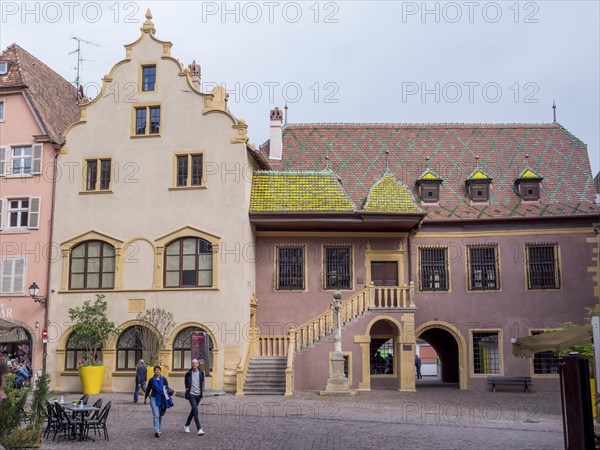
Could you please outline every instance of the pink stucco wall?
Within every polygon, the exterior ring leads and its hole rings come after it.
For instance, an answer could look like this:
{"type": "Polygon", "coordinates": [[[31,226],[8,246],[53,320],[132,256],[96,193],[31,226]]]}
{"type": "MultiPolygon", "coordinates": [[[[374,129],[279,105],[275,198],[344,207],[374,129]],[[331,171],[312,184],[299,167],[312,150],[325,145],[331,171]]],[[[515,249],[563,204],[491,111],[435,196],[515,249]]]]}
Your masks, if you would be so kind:
{"type": "MultiPolygon", "coordinates": [[[[53,172],[55,151],[50,143],[43,143],[42,175],[0,177],[1,192],[0,197],[4,200],[3,229],[0,233],[1,249],[2,257],[26,256],[26,264],[22,295],[14,294],[0,295],[0,318],[22,325],[31,335],[33,343],[31,355],[33,370],[42,369],[43,353],[43,346],[41,342],[41,332],[44,325],[45,309],[29,297],[28,286],[35,281],[40,288],[40,295],[47,295],[47,274],[50,250],[50,230],[53,172]],[[41,197],[39,228],[13,231],[7,229],[8,213],[7,198],[41,197]]],[[[20,93],[3,96],[4,106],[4,121],[0,122],[0,146],[6,146],[9,155],[11,146],[32,145],[36,143],[33,136],[43,134],[28,105],[20,93]]]]}

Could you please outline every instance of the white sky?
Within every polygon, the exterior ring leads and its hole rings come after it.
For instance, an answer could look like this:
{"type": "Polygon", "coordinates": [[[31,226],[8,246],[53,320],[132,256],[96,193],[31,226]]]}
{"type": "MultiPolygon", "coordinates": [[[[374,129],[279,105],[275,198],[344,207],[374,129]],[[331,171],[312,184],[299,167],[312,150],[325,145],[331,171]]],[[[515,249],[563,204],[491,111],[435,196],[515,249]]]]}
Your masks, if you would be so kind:
{"type": "Polygon", "coordinates": [[[202,67],[202,82],[208,92],[208,84],[223,84],[230,93],[229,105],[233,114],[248,121],[251,141],[258,145],[268,139],[269,109],[289,103],[289,123],[313,122],[504,123],[546,123],[552,121],[552,101],[556,99],[558,122],[588,145],[593,174],[600,170],[600,10],[598,1],[502,1],[412,2],[390,1],[313,1],[201,2],[197,1],[99,2],[78,1],[28,2],[1,0],[0,45],[3,49],[14,41],[68,79],[75,80],[76,56],[68,54],[77,47],[72,35],[96,43],[101,47],[82,44],[84,63],[80,76],[88,94],[94,97],[101,78],[125,55],[123,45],[137,40],[147,7],[151,8],[158,38],[174,43],[172,54],[187,66],[194,58],[202,67]]]}

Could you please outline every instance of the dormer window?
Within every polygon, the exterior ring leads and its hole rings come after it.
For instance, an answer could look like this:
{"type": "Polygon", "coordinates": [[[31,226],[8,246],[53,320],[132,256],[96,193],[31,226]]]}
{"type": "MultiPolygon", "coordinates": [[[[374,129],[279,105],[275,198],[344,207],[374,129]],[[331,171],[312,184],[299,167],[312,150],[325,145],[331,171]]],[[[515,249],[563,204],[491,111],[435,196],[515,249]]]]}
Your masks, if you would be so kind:
{"type": "Polygon", "coordinates": [[[423,203],[439,203],[440,193],[441,180],[418,180],[419,195],[423,203]]]}
{"type": "Polygon", "coordinates": [[[491,184],[491,180],[487,181],[473,181],[467,182],[468,195],[471,201],[476,203],[489,202],[489,185],[491,184]]]}
{"type": "Polygon", "coordinates": [[[9,62],[0,62],[0,76],[2,76],[7,75],[9,66],[8,63],[9,62]]]}
{"type": "MultiPolygon", "coordinates": [[[[519,175],[515,181],[515,184],[519,195],[523,201],[540,201],[541,182],[544,179],[527,166],[519,175]]],[[[528,156],[526,156],[527,160],[528,156]]]]}
{"type": "Polygon", "coordinates": [[[521,198],[525,201],[536,201],[540,199],[540,181],[525,181],[520,183],[519,184],[519,193],[521,198]]]}

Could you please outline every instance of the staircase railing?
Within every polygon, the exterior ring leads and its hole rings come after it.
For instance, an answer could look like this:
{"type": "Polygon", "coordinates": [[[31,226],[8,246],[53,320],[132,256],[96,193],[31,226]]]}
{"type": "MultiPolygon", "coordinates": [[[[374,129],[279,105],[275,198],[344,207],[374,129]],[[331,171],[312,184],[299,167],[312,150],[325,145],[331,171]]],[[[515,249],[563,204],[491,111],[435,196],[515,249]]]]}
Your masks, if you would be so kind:
{"type": "Polygon", "coordinates": [[[294,381],[293,377],[294,365],[295,346],[296,332],[295,327],[291,326],[289,332],[289,338],[287,360],[285,375],[286,377],[286,383],[285,396],[289,396],[293,395],[294,389],[294,381]]]}
{"type": "Polygon", "coordinates": [[[276,357],[288,355],[288,351],[290,336],[278,335],[274,335],[270,336],[260,336],[258,339],[258,354],[253,356],[272,356],[276,357]]]}

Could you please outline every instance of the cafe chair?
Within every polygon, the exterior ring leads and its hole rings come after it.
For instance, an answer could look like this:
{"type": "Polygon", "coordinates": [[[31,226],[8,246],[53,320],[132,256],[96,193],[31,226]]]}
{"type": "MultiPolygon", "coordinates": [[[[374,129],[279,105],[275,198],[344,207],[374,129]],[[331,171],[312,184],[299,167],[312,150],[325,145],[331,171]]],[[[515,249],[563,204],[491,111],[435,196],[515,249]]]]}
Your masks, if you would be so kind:
{"type": "Polygon", "coordinates": [[[94,430],[94,434],[98,433],[99,437],[101,429],[104,433],[104,439],[108,441],[109,439],[108,433],[106,425],[107,420],[111,406],[112,402],[110,400],[104,407],[100,413],[97,419],[90,419],[85,422],[85,435],[88,436],[90,428],[94,430]]]}

